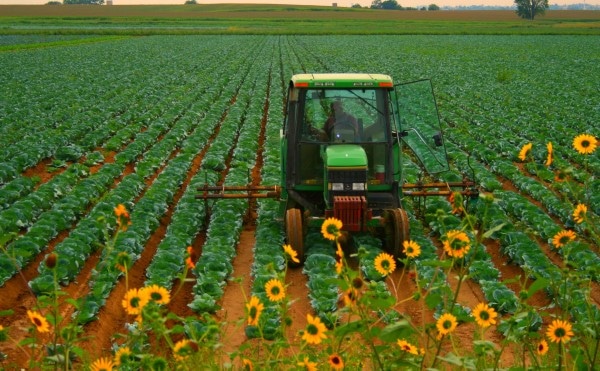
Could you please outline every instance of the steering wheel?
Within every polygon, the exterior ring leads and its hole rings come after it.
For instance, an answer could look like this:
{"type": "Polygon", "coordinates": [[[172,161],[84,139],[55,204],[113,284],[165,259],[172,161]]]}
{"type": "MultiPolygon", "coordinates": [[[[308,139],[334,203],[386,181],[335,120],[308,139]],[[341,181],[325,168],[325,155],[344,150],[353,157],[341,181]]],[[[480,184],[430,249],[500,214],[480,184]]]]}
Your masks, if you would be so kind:
{"type": "Polygon", "coordinates": [[[338,121],[337,121],[331,126],[330,131],[333,132],[336,130],[344,130],[344,129],[348,130],[352,130],[356,133],[356,129],[355,127],[350,120],[346,119],[342,119],[338,121]]]}

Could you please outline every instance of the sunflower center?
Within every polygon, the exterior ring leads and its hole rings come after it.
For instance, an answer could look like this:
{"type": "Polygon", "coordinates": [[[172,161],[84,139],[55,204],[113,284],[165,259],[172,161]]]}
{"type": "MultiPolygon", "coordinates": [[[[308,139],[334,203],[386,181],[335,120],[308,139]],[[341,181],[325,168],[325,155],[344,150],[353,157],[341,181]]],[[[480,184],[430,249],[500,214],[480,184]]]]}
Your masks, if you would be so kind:
{"type": "Polygon", "coordinates": [[[140,299],[141,298],[135,297],[130,300],[130,304],[132,308],[137,308],[139,307],[140,299]]]}
{"type": "Polygon", "coordinates": [[[333,357],[331,360],[331,362],[335,365],[339,365],[341,362],[340,358],[336,356],[337,357],[333,357]]]}
{"type": "Polygon", "coordinates": [[[307,332],[311,335],[315,335],[319,332],[317,327],[313,324],[309,324],[307,327],[307,332]]]}
{"type": "Polygon", "coordinates": [[[481,311],[479,315],[482,320],[487,321],[490,317],[489,313],[486,311],[481,311]]]}
{"type": "Polygon", "coordinates": [[[446,329],[450,329],[452,326],[452,321],[448,320],[447,320],[443,322],[443,328],[446,329]]]}
{"type": "Polygon", "coordinates": [[[151,294],[151,297],[153,301],[161,301],[162,299],[162,295],[160,293],[156,292],[155,292],[151,294]]]}
{"type": "Polygon", "coordinates": [[[582,140],[581,143],[581,147],[586,148],[587,148],[591,145],[590,141],[586,140],[582,140]]]}
{"type": "Polygon", "coordinates": [[[36,327],[41,327],[43,325],[42,321],[38,318],[33,318],[33,323],[34,323],[36,327]]]}
{"type": "Polygon", "coordinates": [[[252,306],[249,311],[249,315],[252,319],[256,318],[257,312],[257,308],[254,306],[252,306]]]}
{"type": "Polygon", "coordinates": [[[464,244],[464,242],[455,239],[455,240],[452,241],[451,246],[453,250],[461,250],[463,248],[464,244]]]}
{"type": "Polygon", "coordinates": [[[558,338],[563,338],[566,334],[566,332],[564,328],[558,328],[554,331],[554,335],[558,338]]]}
{"type": "Polygon", "coordinates": [[[382,268],[387,271],[388,269],[389,271],[390,266],[390,262],[387,260],[383,260],[381,263],[382,268]]]}

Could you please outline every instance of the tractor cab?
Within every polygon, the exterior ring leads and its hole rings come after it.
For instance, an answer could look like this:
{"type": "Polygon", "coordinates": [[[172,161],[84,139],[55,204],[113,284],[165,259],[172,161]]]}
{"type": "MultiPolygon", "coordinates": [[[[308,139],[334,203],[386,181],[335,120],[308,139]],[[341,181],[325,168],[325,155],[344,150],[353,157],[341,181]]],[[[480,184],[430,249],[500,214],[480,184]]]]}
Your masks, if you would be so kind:
{"type": "MultiPolygon", "coordinates": [[[[338,195],[366,197],[369,186],[391,184],[393,172],[385,169],[391,170],[392,159],[391,114],[388,88],[382,88],[378,84],[392,83],[380,76],[381,81],[375,81],[372,75],[354,75],[352,80],[341,80],[342,75],[328,75],[294,75],[289,91],[286,120],[284,128],[285,152],[282,167],[286,189],[292,191],[291,204],[299,204],[314,216],[323,216],[327,210],[333,210],[334,197],[338,195]]],[[[362,224],[347,227],[363,229],[362,224]]],[[[389,202],[395,202],[391,196],[389,202]]]]}
{"type": "Polygon", "coordinates": [[[342,221],[344,230],[351,232],[383,231],[386,248],[396,255],[400,254],[402,242],[408,239],[408,218],[401,206],[402,189],[401,152],[404,139],[421,154],[434,173],[448,168],[436,108],[429,81],[429,91],[406,94],[401,90],[415,90],[404,85],[395,88],[390,76],[379,74],[301,74],[293,76],[289,84],[285,122],[282,135],[282,204],[285,208],[288,243],[303,253],[303,230],[313,222],[322,222],[324,218],[334,217],[342,221]],[[405,111],[400,106],[408,107],[405,111]]]}

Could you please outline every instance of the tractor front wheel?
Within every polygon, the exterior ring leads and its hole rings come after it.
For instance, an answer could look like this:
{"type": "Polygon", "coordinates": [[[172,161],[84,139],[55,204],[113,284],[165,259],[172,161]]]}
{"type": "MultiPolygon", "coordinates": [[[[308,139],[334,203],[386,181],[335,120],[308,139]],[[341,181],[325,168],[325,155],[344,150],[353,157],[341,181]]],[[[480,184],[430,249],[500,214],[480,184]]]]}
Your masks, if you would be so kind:
{"type": "Polygon", "coordinates": [[[384,246],[385,250],[396,258],[404,258],[405,256],[403,252],[403,242],[408,241],[410,237],[409,228],[409,219],[405,210],[398,208],[385,210],[383,215],[384,229],[384,246]]]}
{"type": "Polygon", "coordinates": [[[304,260],[304,233],[303,218],[301,210],[297,208],[291,208],[286,211],[285,223],[286,239],[288,244],[297,252],[300,263],[295,263],[290,260],[289,266],[298,266],[302,264],[304,260]]]}

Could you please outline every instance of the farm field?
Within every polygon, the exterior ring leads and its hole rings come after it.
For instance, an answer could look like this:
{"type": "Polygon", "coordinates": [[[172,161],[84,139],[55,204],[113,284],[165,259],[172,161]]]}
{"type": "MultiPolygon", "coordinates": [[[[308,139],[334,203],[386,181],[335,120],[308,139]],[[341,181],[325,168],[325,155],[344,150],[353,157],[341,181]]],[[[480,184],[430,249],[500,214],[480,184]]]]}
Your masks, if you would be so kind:
{"type": "MultiPolygon", "coordinates": [[[[453,172],[439,176],[444,182],[469,175],[483,189],[482,197],[467,204],[481,231],[469,230],[475,242],[466,257],[447,266],[443,246],[445,232],[465,227],[446,198],[404,201],[411,219],[411,237],[423,252],[384,279],[372,266],[381,246],[367,236],[356,236],[365,254],[350,263],[384,302],[393,301],[392,309],[376,313],[384,324],[398,323],[406,316],[413,325],[425,327],[450,310],[461,320],[454,337],[437,347],[415,335],[411,340],[427,351],[418,358],[393,358],[401,353],[382,353],[389,365],[433,365],[458,369],[460,352],[477,344],[490,353],[486,365],[531,366],[564,364],[598,367],[598,339],[585,330],[600,331],[598,216],[600,212],[600,150],[581,155],[572,144],[581,133],[600,137],[600,44],[594,35],[161,35],[137,37],[45,35],[0,35],[0,40],[0,111],[0,332],[11,338],[0,342],[1,365],[9,370],[41,361],[43,350],[25,346],[31,337],[49,344],[57,339],[32,330],[27,311],[36,308],[56,319],[58,328],[78,323],[87,338],[76,345],[85,351],[83,363],[113,354],[115,344],[145,344],[161,355],[160,338],[145,342],[132,328],[136,320],[121,303],[131,289],[158,284],[170,292],[169,312],[188,319],[173,336],[220,342],[216,363],[238,362],[249,345],[265,346],[259,339],[293,338],[307,326],[306,314],[317,315],[330,326],[340,319],[341,296],[335,280],[336,248],[315,230],[308,231],[309,250],[304,268],[286,268],[282,226],[276,200],[221,200],[208,204],[196,197],[202,184],[260,184],[278,184],[280,177],[279,139],[288,80],[296,72],[372,72],[388,74],[398,82],[432,79],[453,172]],[[567,344],[547,342],[552,351],[543,358],[534,350],[555,317],[573,323],[573,339],[567,344]],[[264,285],[272,279],[286,280],[291,326],[282,326],[281,305],[270,303],[264,285]],[[479,302],[488,303],[499,315],[498,321],[476,341],[477,325],[467,317],[479,302]],[[246,303],[254,295],[264,303],[260,326],[246,326],[246,303]],[[59,286],[67,294],[41,306],[36,299],[59,286]],[[578,223],[573,216],[577,204],[588,205],[584,223],[578,223]],[[216,317],[223,337],[214,341],[210,326],[216,317]],[[511,340],[507,352],[493,352],[486,347],[493,342],[499,351],[507,338],[511,340]],[[562,231],[572,231],[575,240],[555,239],[562,231]],[[116,205],[124,205],[129,216],[117,217],[116,205]],[[547,143],[552,142],[552,163],[547,167],[547,143]],[[414,295],[426,291],[428,300],[414,295]]],[[[346,343],[335,351],[348,350],[347,368],[378,367],[372,359],[363,359],[346,343]]],[[[328,359],[292,346],[284,352],[289,361],[310,353],[310,359],[327,367],[328,359]]],[[[417,182],[423,174],[409,155],[405,160],[406,181],[417,182]]],[[[272,361],[276,356],[261,348],[272,361]]]]}
{"type": "Polygon", "coordinates": [[[600,11],[548,10],[544,16],[531,21],[521,19],[511,10],[480,11],[476,10],[430,11],[394,11],[367,9],[337,8],[318,6],[294,6],[247,4],[221,4],[211,5],[204,4],[192,6],[175,5],[151,6],[38,6],[11,5],[0,6],[0,34],[12,35],[19,34],[55,34],[70,35],[91,34],[95,35],[214,34],[328,35],[333,34],[487,34],[592,35],[600,35],[600,11]]]}

